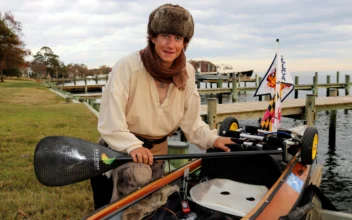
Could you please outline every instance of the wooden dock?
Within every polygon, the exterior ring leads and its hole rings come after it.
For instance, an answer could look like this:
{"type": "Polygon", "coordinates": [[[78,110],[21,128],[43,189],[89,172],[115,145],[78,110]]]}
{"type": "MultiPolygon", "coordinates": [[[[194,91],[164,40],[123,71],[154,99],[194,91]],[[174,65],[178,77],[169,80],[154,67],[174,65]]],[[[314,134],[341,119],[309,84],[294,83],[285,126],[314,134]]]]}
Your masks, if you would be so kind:
{"type": "Polygon", "coordinates": [[[82,91],[86,93],[89,91],[98,91],[102,92],[102,88],[106,85],[104,84],[100,84],[95,85],[81,85],[63,86],[56,86],[59,88],[64,91],[71,92],[82,92],[82,91]]]}
{"type": "MultiPolygon", "coordinates": [[[[204,79],[196,81],[197,86],[199,94],[202,95],[212,94],[217,95],[220,105],[222,102],[222,95],[231,95],[232,101],[236,103],[238,95],[242,92],[246,93],[248,91],[255,91],[259,85],[261,78],[256,73],[255,78],[248,79],[228,78],[226,79],[222,76],[218,76],[218,79],[212,79],[210,80],[204,79]],[[200,88],[200,82],[205,83],[205,88],[200,88]],[[254,83],[254,86],[247,87],[247,83],[254,83]],[[227,88],[223,88],[223,83],[227,83],[227,88]],[[216,88],[212,88],[214,83],[216,83],[216,88]],[[210,88],[207,86],[210,82],[210,88]]],[[[299,76],[296,76],[294,82],[295,86],[294,91],[294,97],[298,99],[298,92],[304,90],[312,90],[313,94],[317,96],[319,88],[325,88],[328,97],[330,89],[344,89],[347,96],[350,94],[350,90],[351,84],[350,75],[345,75],[345,82],[343,83],[339,82],[340,80],[339,72],[336,73],[336,83],[330,83],[330,75],[327,76],[326,83],[318,83],[318,74],[317,71],[313,77],[313,84],[299,84],[299,76]]],[[[75,93],[82,92],[86,93],[91,92],[102,92],[104,85],[98,85],[98,77],[95,77],[96,85],[88,85],[88,79],[84,77],[84,85],[74,85],[70,86],[58,85],[54,85],[53,82],[61,82],[63,83],[67,80],[73,80],[71,79],[52,79],[49,83],[53,88],[56,87],[64,91],[69,92],[75,93]]],[[[259,101],[261,101],[266,96],[259,96],[259,101]]],[[[74,78],[74,84],[78,79],[74,78]]],[[[108,76],[106,74],[106,81],[108,76]]]]}
{"type": "MultiPolygon", "coordinates": [[[[245,102],[237,103],[221,104],[217,104],[215,112],[211,114],[216,114],[215,119],[213,122],[216,123],[223,121],[226,117],[231,116],[236,118],[240,120],[252,119],[256,119],[261,118],[264,114],[269,104],[269,101],[265,101],[261,102],[245,102]]],[[[315,104],[313,109],[314,113],[321,111],[328,111],[342,109],[352,109],[352,96],[342,96],[337,97],[327,97],[315,98],[313,97],[315,104]]],[[[307,99],[286,99],[282,104],[282,115],[291,117],[296,118],[305,119],[306,111],[307,99]]],[[[207,118],[208,113],[208,105],[201,105],[201,115],[204,119],[207,118]]]]}
{"type": "MultiPolygon", "coordinates": [[[[282,115],[285,117],[307,120],[307,108],[311,108],[311,112],[313,115],[311,120],[314,121],[316,112],[325,111],[332,111],[342,109],[352,109],[352,96],[343,96],[321,97],[317,98],[312,94],[308,94],[306,99],[286,99],[282,104],[282,115]]],[[[213,122],[218,123],[222,121],[227,117],[231,116],[241,120],[262,118],[270,102],[268,101],[241,102],[222,104],[217,104],[217,98],[210,98],[207,105],[201,105],[201,110],[200,114],[202,118],[210,124],[208,117],[209,111],[214,119],[213,122]],[[211,100],[215,101],[215,105],[212,101],[211,100]]],[[[102,94],[100,93],[93,93],[91,94],[79,94],[73,95],[73,98],[77,99],[82,102],[86,102],[86,101],[99,111],[100,103],[96,103],[95,99],[100,99],[102,94]]],[[[337,91],[335,89],[335,95],[337,95],[337,91]]]]}
{"type": "MultiPolygon", "coordinates": [[[[246,86],[246,81],[244,86],[245,87],[240,87],[240,82],[235,78],[232,79],[232,82],[228,81],[226,82],[228,83],[227,88],[223,88],[223,79],[219,78],[219,79],[212,82],[216,82],[216,89],[212,89],[212,85],[214,83],[210,83],[210,89],[206,88],[207,89],[200,89],[199,81],[197,84],[198,90],[200,94],[214,94],[218,95],[219,103],[221,103],[222,94],[232,94],[232,101],[236,102],[238,94],[242,92],[251,91],[255,91],[259,85],[260,80],[261,82],[261,77],[257,80],[252,80],[247,82],[254,82],[256,86],[248,87],[246,86]]],[[[299,76],[295,76],[295,83],[294,94],[295,98],[298,98],[298,92],[302,90],[312,90],[314,95],[318,95],[318,88],[325,88],[327,91],[327,95],[331,89],[343,89],[346,91],[346,95],[350,95],[350,90],[351,84],[350,75],[345,75],[345,82],[340,84],[339,79],[339,73],[337,76],[336,83],[330,83],[330,76],[327,76],[327,83],[323,83],[319,84],[318,81],[318,75],[317,71],[313,77],[313,84],[299,84],[299,76]]],[[[261,102],[262,98],[260,95],[259,99],[261,102]]],[[[257,79],[257,74],[255,78],[257,79]]]]}
{"type": "Polygon", "coordinates": [[[50,79],[50,82],[57,83],[62,83],[62,84],[66,82],[70,82],[83,81],[91,81],[106,80],[107,82],[108,78],[108,75],[97,75],[93,77],[85,76],[87,77],[80,77],[64,78],[54,79],[50,79]]]}
{"type": "Polygon", "coordinates": [[[102,93],[89,93],[85,94],[73,94],[73,98],[77,98],[90,99],[100,99],[102,95],[102,93]]]}

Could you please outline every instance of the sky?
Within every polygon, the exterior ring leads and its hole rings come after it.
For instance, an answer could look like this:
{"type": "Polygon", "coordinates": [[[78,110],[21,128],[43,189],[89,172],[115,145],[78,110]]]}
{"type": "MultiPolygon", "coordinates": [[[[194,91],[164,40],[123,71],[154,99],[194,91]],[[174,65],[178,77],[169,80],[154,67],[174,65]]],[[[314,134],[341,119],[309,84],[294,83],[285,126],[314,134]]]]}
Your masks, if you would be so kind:
{"type": "Polygon", "coordinates": [[[277,48],[276,38],[280,39],[280,50],[286,61],[286,68],[291,72],[332,72],[352,73],[352,0],[222,0],[188,0],[172,1],[150,0],[0,0],[0,10],[12,12],[16,20],[22,23],[23,29],[23,40],[34,55],[43,46],[49,46],[60,58],[65,64],[74,63],[85,64],[90,68],[97,68],[102,65],[112,66],[121,58],[128,54],[146,47],[147,26],[149,14],[157,7],[165,3],[178,4],[191,12],[195,23],[195,33],[186,52],[187,60],[207,60],[217,64],[231,64],[236,71],[254,69],[255,74],[265,72],[269,67],[275,55],[277,48]]]}

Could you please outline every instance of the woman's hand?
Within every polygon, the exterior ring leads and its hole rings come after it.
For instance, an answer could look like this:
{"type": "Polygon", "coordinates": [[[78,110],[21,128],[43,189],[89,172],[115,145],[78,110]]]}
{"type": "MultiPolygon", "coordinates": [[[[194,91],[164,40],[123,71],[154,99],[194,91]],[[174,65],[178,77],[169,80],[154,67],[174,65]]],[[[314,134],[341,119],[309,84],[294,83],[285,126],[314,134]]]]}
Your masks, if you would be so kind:
{"type": "Polygon", "coordinates": [[[218,137],[215,141],[213,145],[216,149],[217,148],[221,149],[226,152],[230,152],[230,149],[224,145],[229,144],[234,144],[236,143],[232,141],[231,138],[225,137],[218,137]]]}
{"type": "Polygon", "coordinates": [[[153,155],[149,149],[148,148],[140,147],[135,149],[130,152],[130,156],[131,156],[134,162],[143,163],[151,165],[153,164],[153,155]]]}

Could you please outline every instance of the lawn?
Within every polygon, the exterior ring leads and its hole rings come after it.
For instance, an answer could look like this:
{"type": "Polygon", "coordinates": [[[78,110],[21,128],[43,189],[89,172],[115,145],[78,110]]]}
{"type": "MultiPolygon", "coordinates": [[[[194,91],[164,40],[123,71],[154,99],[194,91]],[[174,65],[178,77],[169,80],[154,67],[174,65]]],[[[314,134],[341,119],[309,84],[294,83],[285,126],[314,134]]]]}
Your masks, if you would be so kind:
{"type": "Polygon", "coordinates": [[[97,122],[97,118],[82,104],[66,104],[64,99],[53,93],[47,88],[34,81],[24,80],[5,80],[0,86],[0,200],[0,219],[80,219],[93,210],[93,204],[91,188],[88,180],[80,183],[62,187],[47,187],[40,184],[35,177],[33,165],[33,157],[35,148],[39,140],[47,136],[57,135],[64,136],[71,136],[94,142],[97,142],[99,135],[96,128],[97,122]]]}

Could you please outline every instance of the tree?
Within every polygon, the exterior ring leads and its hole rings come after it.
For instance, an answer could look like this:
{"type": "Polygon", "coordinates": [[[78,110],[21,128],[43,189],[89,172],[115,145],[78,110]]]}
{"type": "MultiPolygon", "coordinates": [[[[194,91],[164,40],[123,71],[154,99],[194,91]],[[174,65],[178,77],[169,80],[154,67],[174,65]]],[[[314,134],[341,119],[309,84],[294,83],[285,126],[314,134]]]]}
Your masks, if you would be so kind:
{"type": "Polygon", "coordinates": [[[17,22],[11,12],[4,12],[0,11],[0,82],[3,82],[3,70],[10,68],[15,69],[19,69],[26,66],[25,56],[30,55],[30,51],[25,48],[25,43],[21,40],[20,36],[22,36],[22,27],[20,22],[17,22]]]}
{"type": "Polygon", "coordinates": [[[34,55],[33,55],[35,63],[40,63],[46,66],[45,72],[43,72],[41,77],[45,76],[47,77],[49,73],[53,78],[55,74],[56,78],[58,78],[60,63],[59,56],[55,54],[54,53],[50,47],[44,46],[34,55]]]}
{"type": "Polygon", "coordinates": [[[111,67],[105,66],[107,65],[103,65],[99,67],[99,74],[109,74],[111,71],[112,70],[111,67]]]}
{"type": "Polygon", "coordinates": [[[65,62],[60,61],[59,64],[58,70],[59,74],[59,78],[60,76],[63,77],[68,77],[68,71],[67,66],[63,63],[65,62]]]}
{"type": "Polygon", "coordinates": [[[20,77],[22,75],[21,71],[17,68],[7,68],[3,70],[3,74],[7,76],[14,77],[20,77]]]}
{"type": "Polygon", "coordinates": [[[91,69],[89,69],[88,75],[92,76],[97,75],[99,75],[100,72],[99,69],[95,68],[91,69]]]}
{"type": "Polygon", "coordinates": [[[43,75],[45,75],[47,67],[46,66],[46,65],[41,62],[37,61],[38,60],[33,60],[30,65],[33,72],[33,76],[31,77],[38,79],[42,78],[43,75]]]}
{"type": "Polygon", "coordinates": [[[74,64],[72,63],[67,65],[67,70],[69,77],[76,77],[78,75],[80,77],[84,77],[88,75],[89,71],[86,65],[84,64],[74,64]]]}

